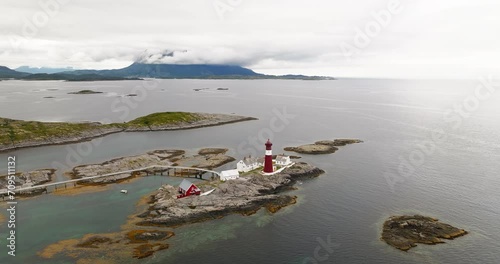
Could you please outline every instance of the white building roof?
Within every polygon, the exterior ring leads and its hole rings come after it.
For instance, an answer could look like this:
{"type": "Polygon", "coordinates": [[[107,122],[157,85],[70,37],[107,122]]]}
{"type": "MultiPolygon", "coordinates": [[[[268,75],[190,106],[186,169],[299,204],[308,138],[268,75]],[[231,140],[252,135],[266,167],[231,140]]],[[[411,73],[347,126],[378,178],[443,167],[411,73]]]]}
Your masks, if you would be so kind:
{"type": "Polygon", "coordinates": [[[246,157],[243,159],[243,163],[248,166],[250,166],[256,163],[258,161],[254,158],[249,156],[250,157],[246,157]]]}
{"type": "Polygon", "coordinates": [[[226,170],[221,172],[221,176],[223,177],[234,176],[239,176],[239,173],[237,169],[232,169],[234,170],[226,170]]]}
{"type": "Polygon", "coordinates": [[[185,179],[184,179],[179,186],[179,188],[183,189],[181,190],[186,190],[186,191],[191,187],[192,183],[189,181],[185,179]]]}
{"type": "Polygon", "coordinates": [[[283,162],[283,163],[287,162],[287,161],[289,158],[289,156],[278,155],[276,158],[276,161],[279,162],[283,162]]]}

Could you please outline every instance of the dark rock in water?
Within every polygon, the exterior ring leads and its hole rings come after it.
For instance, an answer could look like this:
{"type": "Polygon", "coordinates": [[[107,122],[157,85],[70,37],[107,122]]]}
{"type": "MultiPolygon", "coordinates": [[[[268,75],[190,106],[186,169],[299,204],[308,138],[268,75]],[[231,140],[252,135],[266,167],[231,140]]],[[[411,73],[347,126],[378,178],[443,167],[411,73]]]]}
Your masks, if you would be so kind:
{"type": "Polygon", "coordinates": [[[315,144],[320,145],[339,146],[344,146],[350,144],[362,143],[364,141],[357,139],[336,139],[334,140],[323,140],[315,142],[315,144]]]}
{"type": "Polygon", "coordinates": [[[67,93],[70,94],[100,94],[104,92],[100,92],[91,90],[80,90],[82,91],[67,93]]]}
{"type": "Polygon", "coordinates": [[[287,147],[283,149],[286,151],[291,151],[304,154],[329,154],[334,153],[338,150],[337,146],[344,146],[350,144],[360,143],[364,141],[356,139],[337,139],[333,140],[324,140],[318,141],[313,144],[302,145],[297,147],[287,147]]]}
{"type": "Polygon", "coordinates": [[[451,240],[458,237],[468,234],[468,232],[462,229],[459,229],[448,224],[439,222],[438,219],[417,215],[411,216],[393,216],[384,222],[381,240],[392,246],[403,251],[406,251],[416,246],[416,243],[427,244],[432,245],[445,242],[440,239],[447,239],[451,240]]]}
{"type": "Polygon", "coordinates": [[[174,234],[174,233],[169,231],[149,230],[133,230],[129,232],[128,231],[127,236],[131,243],[142,243],[150,241],[160,241],[165,240],[175,235],[174,234]]]}
{"type": "Polygon", "coordinates": [[[150,256],[154,254],[156,252],[161,250],[166,249],[170,246],[167,244],[158,243],[152,244],[146,243],[148,244],[142,244],[135,248],[133,253],[133,257],[139,259],[145,258],[150,256]]]}
{"type": "Polygon", "coordinates": [[[87,248],[99,248],[100,245],[105,244],[110,244],[112,240],[111,238],[100,236],[93,236],[83,241],[76,245],[76,247],[87,248]]]}
{"type": "Polygon", "coordinates": [[[218,154],[224,154],[229,150],[226,148],[203,148],[205,149],[200,149],[198,152],[199,155],[218,154]]]}
{"type": "Polygon", "coordinates": [[[294,165],[294,166],[286,168],[282,173],[287,174],[291,176],[293,180],[298,180],[306,178],[310,178],[317,177],[324,173],[325,173],[325,171],[316,167],[314,167],[304,162],[299,162],[294,165]]]}
{"type": "Polygon", "coordinates": [[[287,147],[283,149],[286,151],[291,151],[304,154],[330,154],[335,152],[339,149],[338,148],[331,146],[327,145],[315,144],[310,144],[306,145],[302,145],[297,147],[287,147]]]}

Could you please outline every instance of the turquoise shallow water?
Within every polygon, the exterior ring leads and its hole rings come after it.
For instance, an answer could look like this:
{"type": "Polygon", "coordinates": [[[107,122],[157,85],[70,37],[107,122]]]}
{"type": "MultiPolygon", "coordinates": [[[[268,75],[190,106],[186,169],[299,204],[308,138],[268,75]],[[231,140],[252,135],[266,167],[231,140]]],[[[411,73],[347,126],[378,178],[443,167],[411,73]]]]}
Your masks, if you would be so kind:
{"type": "MultiPolygon", "coordinates": [[[[238,114],[259,117],[257,121],[184,131],[115,134],[91,142],[93,150],[70,165],[99,162],[117,157],[165,148],[183,148],[192,152],[203,147],[229,147],[229,154],[239,158],[252,153],[264,153],[261,144],[252,147],[252,138],[272,137],[275,154],[284,147],[313,142],[317,140],[347,137],[364,139],[365,143],[348,146],[333,155],[313,156],[304,155],[303,159],[327,171],[325,175],[303,183],[296,192],[300,196],[299,203],[273,216],[263,211],[251,217],[235,216],[176,229],[171,248],[142,261],[129,260],[133,263],[310,263],[321,240],[331,240],[335,247],[321,263],[499,263],[500,234],[498,227],[500,216],[499,170],[500,140],[497,134],[500,129],[500,92],[480,102],[478,107],[456,127],[446,117],[449,110],[474,94],[477,81],[440,81],[347,79],[335,81],[276,81],[270,80],[248,81],[222,80],[163,80],[129,111],[126,120],[154,112],[175,110],[238,114]],[[436,246],[419,246],[407,253],[394,250],[379,240],[381,224],[389,215],[419,213],[429,215],[470,231],[470,235],[436,246]],[[402,160],[407,160],[432,139],[432,131],[444,131],[448,139],[438,142],[432,154],[426,154],[411,173],[401,174],[402,160]],[[277,116],[276,110],[294,115],[286,125],[269,135],[263,132],[277,116]],[[386,175],[396,175],[399,181],[391,188],[386,175]],[[192,89],[207,87],[212,89],[197,92],[192,89]],[[216,91],[216,87],[228,87],[229,91],[216,91]]],[[[45,196],[19,203],[19,256],[12,260],[0,250],[0,263],[41,263],[35,253],[50,243],[91,233],[116,231],[130,213],[139,197],[158,188],[167,178],[149,177],[126,186],[114,185],[110,191],[73,197],[45,196]],[[123,196],[118,190],[130,189],[129,195],[123,196]]],[[[23,119],[72,121],[109,119],[115,122],[122,120],[120,112],[114,112],[111,106],[120,95],[131,93],[140,81],[81,83],[0,81],[0,116],[23,119]],[[88,88],[100,90],[106,93],[88,97],[70,96],[68,92],[88,88]],[[58,99],[51,101],[41,98],[50,95],[58,99]],[[17,107],[29,103],[29,107],[17,107]]],[[[25,170],[49,167],[54,164],[66,164],[71,149],[77,149],[77,143],[65,146],[53,146],[13,151],[9,154],[18,156],[18,170],[25,170]]],[[[6,164],[0,162],[0,171],[6,171],[6,164]]],[[[4,237],[6,227],[2,224],[0,231],[4,237]]],[[[7,154],[1,153],[0,160],[6,160],[7,154]]]]}

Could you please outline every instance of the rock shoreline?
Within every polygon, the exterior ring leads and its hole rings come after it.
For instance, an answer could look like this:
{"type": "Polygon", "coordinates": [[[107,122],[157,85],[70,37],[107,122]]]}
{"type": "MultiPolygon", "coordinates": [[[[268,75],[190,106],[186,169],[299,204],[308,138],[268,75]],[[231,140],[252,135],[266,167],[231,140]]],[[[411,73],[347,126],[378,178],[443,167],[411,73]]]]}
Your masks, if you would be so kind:
{"type": "MultiPolygon", "coordinates": [[[[16,183],[16,187],[24,188],[25,187],[36,187],[36,186],[51,182],[56,170],[54,169],[41,169],[27,172],[20,172],[16,173],[15,181],[16,183]]],[[[16,192],[17,195],[24,196],[33,196],[41,194],[46,190],[42,188],[37,188],[29,191],[24,191],[20,193],[16,192]]],[[[7,175],[0,175],[0,192],[6,192],[8,183],[7,179],[7,175]]]]}
{"type": "Polygon", "coordinates": [[[315,155],[322,154],[330,154],[335,153],[339,148],[337,147],[349,145],[350,144],[361,143],[364,141],[357,139],[336,139],[334,140],[326,140],[316,141],[315,143],[311,144],[302,145],[297,147],[285,147],[284,150],[303,154],[311,154],[315,155]]]}
{"type": "Polygon", "coordinates": [[[81,132],[79,135],[66,137],[61,136],[40,140],[17,142],[14,144],[0,144],[0,153],[17,149],[26,148],[75,143],[83,142],[116,133],[125,132],[138,132],[157,131],[180,130],[194,129],[228,124],[253,120],[258,120],[255,118],[235,115],[219,114],[194,113],[201,117],[201,119],[193,122],[186,122],[175,124],[171,124],[159,126],[141,127],[129,127],[125,128],[119,127],[105,127],[107,128],[100,127],[101,123],[94,123],[96,127],[95,129],[81,132]]]}
{"type": "MultiPolygon", "coordinates": [[[[233,157],[226,155],[227,149],[223,148],[206,148],[199,150],[199,155],[189,156],[185,156],[185,150],[172,149],[156,150],[139,155],[116,158],[97,164],[86,164],[77,166],[66,172],[63,173],[72,179],[84,179],[71,187],[68,188],[66,194],[77,194],[79,191],[84,192],[84,187],[98,187],[105,186],[109,184],[120,183],[135,178],[149,174],[159,174],[168,170],[158,168],[147,170],[138,171],[133,173],[124,173],[108,177],[85,180],[85,178],[100,175],[123,171],[134,170],[157,165],[164,166],[179,166],[199,168],[211,170],[227,163],[235,160],[233,157]]],[[[55,169],[41,169],[25,172],[18,172],[16,175],[16,188],[33,187],[51,182],[56,171],[55,169]]],[[[47,191],[41,187],[25,191],[16,191],[17,194],[24,197],[30,197],[39,195],[47,191]]],[[[196,172],[192,170],[180,170],[176,172],[171,172],[167,175],[174,177],[194,176],[196,172]]],[[[0,193],[7,193],[7,175],[0,175],[0,193]]]]}
{"type": "Polygon", "coordinates": [[[298,179],[317,177],[325,172],[318,168],[305,163],[298,163],[286,169],[282,172],[271,176],[264,176],[260,174],[254,174],[237,179],[221,183],[216,186],[210,184],[198,186],[204,191],[215,189],[215,191],[209,195],[205,196],[192,196],[180,199],[176,199],[177,191],[175,187],[168,185],[161,187],[160,190],[151,196],[150,206],[147,211],[137,216],[144,219],[136,224],[140,226],[149,226],[172,227],[215,219],[221,218],[230,214],[237,214],[250,215],[264,207],[273,213],[288,205],[296,203],[296,196],[284,195],[279,194],[289,189],[298,179]]]}
{"type": "MultiPolygon", "coordinates": [[[[184,156],[185,151],[172,149],[151,151],[140,155],[117,158],[98,164],[90,164],[77,166],[68,174],[74,179],[83,179],[89,177],[123,171],[138,169],[157,165],[164,166],[189,166],[198,168],[211,169],[218,167],[235,160],[234,158],[223,154],[228,150],[224,149],[209,148],[211,149],[201,149],[199,152],[204,154],[193,156],[184,156]]],[[[143,176],[147,174],[158,174],[167,171],[167,169],[156,169],[154,170],[131,173],[118,174],[111,177],[100,178],[89,181],[79,182],[79,184],[94,185],[100,185],[119,182],[125,180],[138,176],[143,176]]],[[[185,176],[189,171],[181,172],[181,175],[172,174],[169,176],[185,176]]]]}
{"type": "Polygon", "coordinates": [[[466,235],[468,232],[462,229],[457,228],[447,224],[439,222],[438,219],[417,215],[410,216],[406,215],[404,216],[393,216],[384,222],[382,235],[381,239],[391,246],[403,251],[407,251],[413,247],[418,243],[432,245],[443,243],[446,243],[442,239],[454,240],[454,238],[466,235]]]}
{"type": "MultiPolygon", "coordinates": [[[[218,189],[208,196],[193,196],[177,199],[177,188],[170,185],[164,185],[151,196],[142,198],[138,205],[138,213],[129,217],[127,222],[119,232],[104,234],[88,234],[79,239],[64,240],[48,246],[37,254],[43,258],[50,259],[57,254],[63,253],[72,258],[82,258],[90,256],[88,261],[93,261],[96,254],[122,258],[125,262],[129,258],[141,259],[148,257],[159,251],[169,248],[168,239],[175,235],[170,228],[193,223],[218,219],[231,214],[252,215],[262,208],[266,208],[270,213],[275,213],[284,207],[296,203],[298,197],[279,194],[295,184],[297,180],[316,177],[324,173],[323,170],[305,163],[298,163],[278,174],[270,176],[255,174],[226,182],[214,181],[207,181],[198,185],[203,190],[218,189]],[[144,205],[149,206],[145,212],[140,213],[144,205]]],[[[220,153],[211,155],[219,155],[225,149],[215,149],[211,148],[202,150],[200,152],[220,153]]]]}

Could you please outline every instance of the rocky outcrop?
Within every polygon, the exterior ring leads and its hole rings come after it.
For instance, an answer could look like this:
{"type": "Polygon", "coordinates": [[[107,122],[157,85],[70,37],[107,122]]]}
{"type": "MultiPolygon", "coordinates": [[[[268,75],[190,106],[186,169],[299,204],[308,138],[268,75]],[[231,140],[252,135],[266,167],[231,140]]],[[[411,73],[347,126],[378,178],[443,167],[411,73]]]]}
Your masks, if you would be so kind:
{"type": "Polygon", "coordinates": [[[439,222],[438,219],[417,215],[411,216],[393,216],[384,222],[381,240],[392,246],[403,251],[406,251],[416,246],[416,243],[427,244],[432,245],[445,242],[442,239],[448,239],[450,240],[467,234],[468,232],[462,229],[459,229],[448,224],[439,222]]]}
{"type": "MultiPolygon", "coordinates": [[[[207,154],[191,156],[184,156],[171,159],[172,162],[174,162],[174,165],[180,166],[193,167],[211,170],[233,161],[235,160],[233,157],[219,153],[220,154],[207,154]]],[[[200,152],[204,152],[201,149],[200,152]]],[[[183,175],[178,175],[181,176],[183,175]]]]}
{"type": "Polygon", "coordinates": [[[148,127],[134,127],[132,126],[128,127],[124,130],[125,132],[148,131],[155,131],[176,130],[180,130],[200,128],[205,127],[216,126],[233,123],[253,120],[257,120],[257,118],[234,115],[219,114],[197,113],[193,113],[198,116],[198,120],[194,121],[186,122],[179,122],[177,123],[158,126],[151,125],[148,127]]]}
{"type": "Polygon", "coordinates": [[[200,149],[198,152],[199,155],[218,154],[224,154],[229,150],[226,148],[203,148],[205,149],[200,149]]]}
{"type": "Polygon", "coordinates": [[[169,231],[153,230],[133,230],[127,233],[127,237],[130,241],[130,243],[144,243],[150,241],[160,241],[165,240],[175,235],[174,233],[169,231]]]}
{"type": "Polygon", "coordinates": [[[296,147],[287,147],[283,149],[286,151],[290,151],[305,154],[328,154],[335,153],[338,149],[339,146],[344,146],[350,144],[360,143],[364,141],[356,139],[336,139],[334,140],[324,140],[318,141],[313,144],[309,144],[303,145],[296,147]]]}
{"type": "Polygon", "coordinates": [[[280,173],[270,176],[266,176],[259,174],[254,174],[237,179],[224,182],[214,186],[213,183],[199,186],[203,192],[215,188],[214,192],[206,196],[191,196],[179,199],[176,198],[177,190],[175,187],[168,185],[163,186],[157,193],[152,196],[152,203],[150,209],[139,216],[145,219],[137,224],[139,225],[146,226],[176,226],[213,219],[224,217],[229,214],[238,213],[246,215],[255,213],[258,210],[263,207],[267,208],[270,212],[275,212],[287,205],[295,203],[297,197],[286,195],[280,195],[279,193],[287,189],[299,179],[310,177],[314,177],[320,175],[323,171],[313,166],[303,163],[299,163],[280,173]]]}
{"type": "MultiPolygon", "coordinates": [[[[72,258],[80,258],[87,257],[89,253],[101,256],[109,254],[110,258],[116,257],[115,253],[138,259],[146,258],[161,250],[167,249],[170,245],[165,242],[175,234],[160,227],[173,227],[192,223],[221,218],[227,215],[237,213],[245,215],[250,215],[265,207],[269,212],[274,213],[289,205],[297,203],[297,196],[280,194],[284,191],[289,190],[297,180],[320,176],[324,171],[306,163],[299,162],[277,174],[269,176],[254,174],[242,177],[240,179],[223,182],[217,181],[205,181],[198,185],[204,192],[209,190],[216,189],[212,194],[204,196],[193,196],[177,199],[177,187],[165,185],[149,197],[149,201],[142,199],[141,205],[149,204],[149,208],[139,215],[130,217],[123,230],[117,233],[96,235],[89,234],[80,239],[72,239],[61,241],[47,247],[38,254],[42,257],[48,259],[53,258],[56,254],[63,253],[72,258]],[[140,230],[136,228],[142,226],[140,230]]],[[[193,161],[188,157],[184,157],[183,152],[176,150],[158,150],[148,153],[150,159],[175,160],[186,162],[193,161]]],[[[103,163],[116,165],[127,160],[123,158],[103,163]]],[[[208,154],[194,156],[208,158],[222,154],[208,154]]]]}
{"type": "Polygon", "coordinates": [[[96,124],[96,128],[91,130],[82,131],[77,134],[79,135],[63,136],[53,137],[45,139],[26,140],[7,145],[0,144],[0,152],[3,152],[15,149],[23,148],[44,146],[51,145],[57,145],[73,143],[82,142],[91,140],[95,138],[102,137],[111,134],[117,133],[123,131],[123,129],[118,127],[102,127],[96,124]]]}
{"type": "Polygon", "coordinates": [[[305,154],[330,154],[335,152],[339,149],[338,148],[331,146],[327,145],[315,144],[306,144],[308,145],[303,145],[296,147],[287,147],[283,149],[286,151],[290,151],[305,154]]]}
{"type": "Polygon", "coordinates": [[[169,248],[168,244],[161,242],[175,235],[174,233],[169,231],[149,230],[132,230],[127,233],[122,238],[118,239],[107,236],[99,235],[95,235],[87,236],[75,244],[73,248],[79,248],[90,249],[95,251],[104,250],[112,246],[123,245],[122,247],[130,250],[133,258],[141,259],[150,256],[155,252],[169,248]]]}
{"type": "MultiPolygon", "coordinates": [[[[118,172],[138,169],[155,165],[160,165],[169,166],[173,164],[170,160],[185,153],[183,150],[156,150],[145,154],[134,156],[118,158],[98,164],[81,165],[74,168],[70,174],[75,179],[90,177],[107,174],[118,172]]],[[[95,184],[106,184],[124,180],[134,176],[134,173],[125,173],[108,177],[93,179],[86,182],[82,182],[80,183],[95,184]]]]}
{"type": "Polygon", "coordinates": [[[86,123],[93,126],[91,128],[84,130],[79,130],[78,133],[70,133],[70,135],[63,135],[59,134],[55,136],[40,138],[33,138],[6,144],[0,144],[0,152],[3,152],[15,149],[50,145],[54,145],[74,143],[88,141],[93,139],[111,134],[123,132],[162,131],[192,129],[205,127],[216,126],[233,123],[254,120],[257,118],[234,115],[220,114],[196,113],[192,113],[198,117],[197,120],[188,122],[178,122],[171,124],[160,125],[138,126],[123,124],[104,125],[96,122],[95,123],[86,123]]]}
{"type": "MultiPolygon", "coordinates": [[[[55,169],[42,169],[33,171],[17,173],[15,179],[15,188],[24,188],[31,187],[47,183],[52,181],[52,178],[55,172],[55,169]]],[[[23,195],[27,196],[34,195],[41,193],[45,191],[43,188],[36,188],[38,189],[33,189],[29,191],[24,191],[20,193],[16,192],[17,195],[23,195]]],[[[0,176],[0,193],[7,191],[8,180],[6,175],[2,175],[4,176],[0,176]]]]}
{"type": "MultiPolygon", "coordinates": [[[[207,169],[210,170],[235,160],[233,157],[221,154],[212,154],[189,156],[185,156],[185,151],[181,150],[156,150],[144,154],[133,156],[119,158],[111,160],[98,164],[90,164],[77,166],[70,172],[70,176],[75,179],[79,179],[119,172],[125,171],[136,170],[152,166],[180,166],[207,169]]],[[[93,179],[86,181],[79,182],[79,184],[98,185],[119,182],[130,178],[136,176],[148,174],[158,174],[167,171],[167,169],[156,168],[138,172],[118,174],[108,177],[93,179]]],[[[183,176],[196,175],[200,171],[183,169],[169,174],[171,176],[183,176]]]]}
{"type": "Polygon", "coordinates": [[[357,139],[337,139],[333,140],[323,140],[315,142],[314,144],[321,145],[326,145],[339,147],[337,146],[343,146],[351,144],[361,143],[364,141],[357,139]]]}
{"type": "Polygon", "coordinates": [[[85,248],[98,248],[102,245],[108,245],[112,243],[112,239],[107,237],[101,236],[93,236],[86,239],[75,245],[76,247],[85,248]]]}
{"type": "Polygon", "coordinates": [[[84,94],[82,95],[91,94],[101,94],[104,92],[89,90],[81,90],[77,92],[71,92],[67,94],[84,94]]]}

